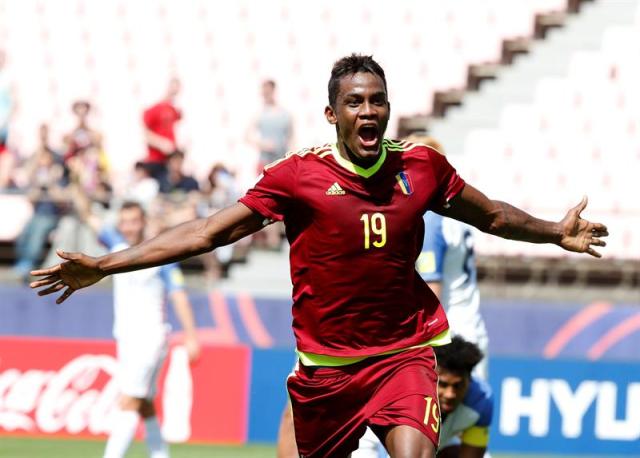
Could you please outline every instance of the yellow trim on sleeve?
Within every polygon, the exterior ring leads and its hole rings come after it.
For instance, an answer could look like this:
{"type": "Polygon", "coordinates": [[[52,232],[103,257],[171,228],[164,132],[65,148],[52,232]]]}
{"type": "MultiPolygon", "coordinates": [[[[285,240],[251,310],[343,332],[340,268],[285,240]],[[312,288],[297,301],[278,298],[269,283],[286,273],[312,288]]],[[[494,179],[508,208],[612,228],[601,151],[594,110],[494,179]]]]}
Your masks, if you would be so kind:
{"type": "Polygon", "coordinates": [[[438,346],[445,345],[451,342],[451,338],[449,328],[426,342],[409,347],[389,351],[374,355],[355,357],[339,357],[303,352],[295,349],[301,363],[305,366],[322,366],[335,367],[358,363],[370,357],[377,356],[384,356],[394,354],[413,349],[429,346],[438,346]]]}
{"type": "Polygon", "coordinates": [[[489,440],[489,427],[472,426],[463,432],[461,438],[461,442],[470,446],[486,448],[488,444],[489,440]]]}

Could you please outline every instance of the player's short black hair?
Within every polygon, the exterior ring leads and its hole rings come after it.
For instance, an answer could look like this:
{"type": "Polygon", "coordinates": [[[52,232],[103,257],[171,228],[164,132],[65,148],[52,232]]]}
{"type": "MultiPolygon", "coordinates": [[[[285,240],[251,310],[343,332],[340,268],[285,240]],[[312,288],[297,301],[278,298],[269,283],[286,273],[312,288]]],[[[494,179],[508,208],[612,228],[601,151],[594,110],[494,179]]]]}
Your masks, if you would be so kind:
{"type": "Polygon", "coordinates": [[[354,53],[340,59],[334,63],[328,85],[328,96],[330,106],[335,107],[335,103],[338,95],[340,81],[342,77],[355,74],[361,72],[365,72],[372,73],[378,76],[382,79],[385,90],[387,90],[387,85],[384,71],[380,65],[369,55],[363,55],[354,53]]]}
{"type": "Polygon", "coordinates": [[[470,376],[473,369],[482,359],[484,356],[481,350],[473,343],[469,342],[458,336],[454,336],[450,344],[441,346],[434,347],[438,367],[456,374],[466,376],[470,376]]]}
{"type": "Polygon", "coordinates": [[[146,213],[143,207],[139,202],[132,200],[124,200],[120,206],[120,210],[137,209],[140,211],[143,216],[146,216],[146,213]]]}
{"type": "Polygon", "coordinates": [[[267,79],[263,81],[263,85],[267,85],[274,89],[276,88],[276,84],[275,80],[271,79],[267,79]]]}

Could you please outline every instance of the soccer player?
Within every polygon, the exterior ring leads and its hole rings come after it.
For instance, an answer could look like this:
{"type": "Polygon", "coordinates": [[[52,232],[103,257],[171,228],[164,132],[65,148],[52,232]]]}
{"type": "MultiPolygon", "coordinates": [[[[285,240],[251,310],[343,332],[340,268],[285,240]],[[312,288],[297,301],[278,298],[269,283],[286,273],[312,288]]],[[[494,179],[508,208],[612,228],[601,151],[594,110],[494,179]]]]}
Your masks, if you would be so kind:
{"type": "MultiPolygon", "coordinates": [[[[433,212],[427,212],[424,217],[425,225],[425,232],[423,248],[417,262],[417,270],[443,305],[445,309],[452,334],[459,335],[478,346],[484,357],[474,368],[474,375],[486,381],[488,380],[488,336],[484,320],[480,312],[480,294],[477,281],[477,274],[474,247],[474,229],[470,226],[454,219],[445,217],[433,212]]],[[[408,138],[409,142],[425,144],[444,154],[442,146],[432,137],[415,135],[408,138]]]]}
{"type": "Polygon", "coordinates": [[[434,348],[438,363],[437,370],[439,378],[438,387],[438,396],[441,412],[441,420],[440,447],[438,451],[438,458],[484,458],[489,440],[489,427],[491,423],[494,405],[492,392],[486,382],[472,375],[473,368],[483,359],[483,354],[476,345],[458,336],[453,336],[451,344],[434,348]]]}
{"type": "MultiPolygon", "coordinates": [[[[191,306],[185,291],[182,273],[175,262],[164,266],[114,276],[113,282],[114,304],[114,335],[117,346],[118,369],[116,379],[120,389],[119,410],[114,417],[113,425],[104,454],[105,458],[123,458],[133,438],[140,418],[145,422],[145,438],[151,458],[164,458],[169,456],[167,446],[162,437],[153,402],[155,396],[157,378],[167,353],[170,327],[166,320],[165,301],[167,296],[171,299],[185,335],[184,343],[191,362],[197,358],[200,350],[191,306]]],[[[129,201],[123,203],[119,211],[117,227],[106,226],[90,211],[87,199],[75,191],[76,206],[81,217],[97,234],[111,252],[140,244],[144,240],[146,220],[144,209],[137,202],[129,201]]]]}
{"type": "Polygon", "coordinates": [[[267,166],[257,184],[236,204],[208,217],[184,223],[129,249],[95,258],[79,253],[60,253],[63,263],[32,273],[43,278],[31,283],[32,288],[44,287],[41,296],[64,290],[57,300],[60,304],[76,291],[110,275],[174,262],[235,242],[275,220],[284,220],[289,241],[293,297],[293,325],[300,365],[287,382],[293,413],[298,452],[304,457],[343,457],[355,449],[367,425],[372,427],[393,457],[434,457],[438,440],[440,421],[437,399],[437,377],[432,346],[450,341],[444,309],[414,268],[424,233],[423,214],[429,209],[460,220],[497,236],[538,243],[554,243],[565,249],[601,257],[594,247],[605,246],[606,226],[579,217],[587,203],[586,198],[558,222],[542,221],[504,202],[492,200],[461,179],[445,157],[428,147],[383,138],[391,114],[384,71],[370,56],[350,55],[335,62],[329,82],[329,104],[325,109],[326,120],[336,128],[337,141],[333,144],[302,150],[267,166]]]}

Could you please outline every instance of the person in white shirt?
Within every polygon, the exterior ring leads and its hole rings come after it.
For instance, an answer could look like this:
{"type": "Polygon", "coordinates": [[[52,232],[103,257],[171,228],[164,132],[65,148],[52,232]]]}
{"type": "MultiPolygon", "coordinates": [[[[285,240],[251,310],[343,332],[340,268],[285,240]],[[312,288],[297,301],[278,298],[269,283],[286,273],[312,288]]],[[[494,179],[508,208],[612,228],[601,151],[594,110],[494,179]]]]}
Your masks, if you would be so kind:
{"type": "MultiPolygon", "coordinates": [[[[480,309],[480,296],[477,278],[476,260],[474,249],[474,228],[456,220],[442,216],[433,212],[428,212],[424,215],[425,231],[422,251],[416,264],[417,270],[444,306],[452,335],[460,335],[466,340],[477,345],[485,357],[474,367],[474,376],[486,381],[488,377],[488,335],[480,309]]],[[[444,154],[442,146],[430,136],[409,137],[409,141],[427,144],[444,154]]]]}
{"type": "MultiPolygon", "coordinates": [[[[116,377],[120,392],[119,411],[114,415],[113,424],[103,458],[123,458],[136,432],[139,419],[143,419],[145,426],[145,438],[151,458],[165,458],[169,456],[168,447],[162,437],[153,402],[156,392],[157,378],[167,353],[170,328],[165,307],[167,297],[172,301],[177,316],[184,330],[184,343],[191,362],[198,357],[200,350],[191,306],[184,288],[184,280],[177,263],[115,275],[113,281],[114,305],[114,326],[113,331],[117,346],[118,371],[116,377]]],[[[120,208],[116,227],[104,226],[100,220],[90,212],[88,202],[83,202],[82,197],[76,195],[77,206],[82,219],[97,233],[100,240],[111,251],[119,251],[142,242],[145,236],[146,216],[142,207],[138,202],[130,201],[124,202],[120,208]]]]}

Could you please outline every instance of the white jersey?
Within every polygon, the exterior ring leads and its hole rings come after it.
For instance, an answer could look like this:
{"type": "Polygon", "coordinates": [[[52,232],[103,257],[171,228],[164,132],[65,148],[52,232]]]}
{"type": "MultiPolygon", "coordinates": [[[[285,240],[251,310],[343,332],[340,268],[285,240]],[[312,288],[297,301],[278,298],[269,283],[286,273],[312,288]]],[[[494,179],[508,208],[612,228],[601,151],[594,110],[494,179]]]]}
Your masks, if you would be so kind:
{"type": "MultiPolygon", "coordinates": [[[[476,344],[487,357],[488,339],[485,324],[480,312],[480,296],[478,287],[473,233],[474,229],[470,226],[450,218],[446,218],[429,211],[425,216],[425,232],[423,248],[417,262],[417,270],[426,282],[441,282],[441,302],[445,309],[452,333],[476,344]]],[[[486,356],[473,373],[481,378],[487,380],[487,359],[486,356]]]]}
{"type": "MultiPolygon", "coordinates": [[[[181,271],[176,263],[163,266],[145,269],[113,276],[114,292],[114,337],[120,341],[135,340],[139,342],[143,340],[159,341],[166,338],[171,328],[167,322],[166,305],[166,299],[168,294],[178,289],[182,289],[184,283],[181,271]]],[[[100,234],[99,238],[112,252],[127,249],[128,245],[120,233],[113,229],[104,229],[100,234]]]]}

